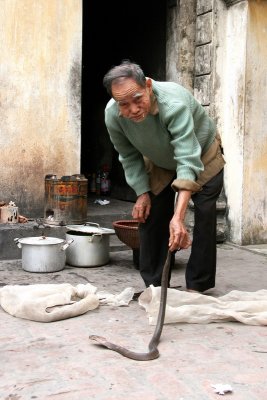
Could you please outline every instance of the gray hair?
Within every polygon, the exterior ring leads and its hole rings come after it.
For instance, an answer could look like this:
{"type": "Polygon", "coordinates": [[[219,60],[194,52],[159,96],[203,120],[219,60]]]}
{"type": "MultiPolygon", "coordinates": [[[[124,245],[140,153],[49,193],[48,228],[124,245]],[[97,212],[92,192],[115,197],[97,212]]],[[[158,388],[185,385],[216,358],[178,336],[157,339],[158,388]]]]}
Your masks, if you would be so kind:
{"type": "Polygon", "coordinates": [[[130,78],[134,79],[137,84],[143,87],[145,87],[146,82],[146,78],[143,71],[139,65],[128,60],[124,60],[121,64],[113,67],[107,72],[103,79],[103,84],[107,91],[110,96],[112,97],[112,92],[111,88],[113,81],[114,81],[121,78],[130,78]]]}

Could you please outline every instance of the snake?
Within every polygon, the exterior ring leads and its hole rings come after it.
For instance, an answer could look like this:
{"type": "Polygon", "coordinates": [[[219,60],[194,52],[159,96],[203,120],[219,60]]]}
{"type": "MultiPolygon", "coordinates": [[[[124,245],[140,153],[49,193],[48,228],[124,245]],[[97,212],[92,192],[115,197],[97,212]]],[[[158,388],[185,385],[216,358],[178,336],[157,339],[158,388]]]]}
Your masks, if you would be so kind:
{"type": "Polygon", "coordinates": [[[157,359],[160,355],[158,347],[164,323],[165,316],[169,274],[171,259],[171,252],[172,251],[168,250],[167,257],[163,269],[161,281],[160,303],[159,308],[156,325],[152,336],[150,341],[148,345],[148,351],[144,352],[136,352],[128,349],[124,347],[108,341],[104,337],[96,335],[90,335],[89,337],[94,343],[116,352],[127,358],[138,361],[147,361],[157,359]]]}

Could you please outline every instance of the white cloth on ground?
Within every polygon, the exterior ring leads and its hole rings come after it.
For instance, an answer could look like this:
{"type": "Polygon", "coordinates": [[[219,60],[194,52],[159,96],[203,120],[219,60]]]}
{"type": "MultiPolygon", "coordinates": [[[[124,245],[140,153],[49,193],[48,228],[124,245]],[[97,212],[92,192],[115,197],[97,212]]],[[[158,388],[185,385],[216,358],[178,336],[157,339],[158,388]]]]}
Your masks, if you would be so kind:
{"type": "Polygon", "coordinates": [[[22,285],[6,285],[0,289],[0,305],[5,311],[13,316],[26,319],[42,322],[51,322],[74,317],[95,309],[101,304],[117,306],[128,305],[133,296],[134,292],[134,288],[127,288],[121,293],[117,295],[113,295],[109,293],[97,292],[97,288],[90,284],[80,284],[73,286],[67,283],[61,284],[44,284],[22,285]]]}
{"type": "MultiPolygon", "coordinates": [[[[164,323],[199,323],[197,324],[216,322],[238,321],[248,325],[267,325],[267,290],[263,289],[255,292],[246,292],[234,290],[223,296],[216,298],[212,296],[202,294],[186,292],[173,289],[168,289],[165,317],[164,323]]],[[[138,302],[146,311],[148,315],[150,325],[156,325],[160,299],[161,287],[155,287],[152,285],[139,296],[138,302]]]]}

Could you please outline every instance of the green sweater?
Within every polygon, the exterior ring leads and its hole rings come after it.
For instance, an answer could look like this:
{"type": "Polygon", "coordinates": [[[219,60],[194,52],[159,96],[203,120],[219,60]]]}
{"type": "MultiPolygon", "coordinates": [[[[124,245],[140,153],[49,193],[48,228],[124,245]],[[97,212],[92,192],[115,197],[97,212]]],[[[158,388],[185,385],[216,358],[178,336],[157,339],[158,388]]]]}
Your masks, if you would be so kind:
{"type": "Polygon", "coordinates": [[[134,122],[119,115],[119,110],[116,102],[112,98],[108,103],[105,109],[105,121],[112,143],[119,154],[119,158],[124,170],[127,183],[133,188],[137,195],[150,191],[149,180],[145,167],[143,156],[151,160],[156,166],[170,170],[176,170],[176,177],[180,180],[196,181],[199,175],[204,168],[200,157],[207,151],[214,140],[216,134],[215,125],[204,109],[195,99],[191,93],[180,85],[172,82],[160,82],[152,80],[152,86],[159,112],[155,115],[150,114],[141,122],[134,122]]]}

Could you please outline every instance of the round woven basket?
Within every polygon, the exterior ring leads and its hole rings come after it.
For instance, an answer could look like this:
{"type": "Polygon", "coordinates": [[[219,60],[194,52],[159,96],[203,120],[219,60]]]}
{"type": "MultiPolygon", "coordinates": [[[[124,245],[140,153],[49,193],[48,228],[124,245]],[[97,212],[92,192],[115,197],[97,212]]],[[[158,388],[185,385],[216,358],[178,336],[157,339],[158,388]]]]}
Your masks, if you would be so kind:
{"type": "Polygon", "coordinates": [[[138,225],[139,225],[138,221],[132,220],[121,220],[117,221],[113,221],[113,227],[115,231],[115,232],[120,240],[129,247],[133,249],[138,249],[139,247],[139,238],[138,225]]]}

